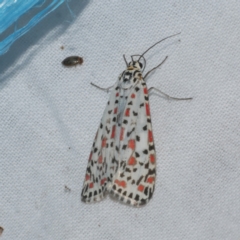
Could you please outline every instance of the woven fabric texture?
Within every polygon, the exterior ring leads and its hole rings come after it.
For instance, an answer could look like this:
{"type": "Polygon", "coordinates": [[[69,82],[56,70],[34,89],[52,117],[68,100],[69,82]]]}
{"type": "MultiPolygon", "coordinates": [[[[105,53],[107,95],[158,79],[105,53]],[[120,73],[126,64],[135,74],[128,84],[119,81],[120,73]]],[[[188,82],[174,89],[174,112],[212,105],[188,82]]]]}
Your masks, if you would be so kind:
{"type": "Polygon", "coordinates": [[[52,239],[123,240],[129,239],[158,240],[227,240],[240,240],[240,86],[239,75],[240,47],[239,43],[240,1],[189,1],[157,1],[151,0],[121,1],[79,1],[71,0],[70,5],[76,17],[72,19],[67,7],[63,5],[15,43],[7,53],[0,58],[0,226],[4,228],[1,239],[8,240],[18,239],[23,240],[52,239]],[[105,88],[114,84],[118,76],[125,68],[124,53],[129,61],[132,54],[140,54],[153,44],[163,38],[179,32],[181,34],[158,45],[146,54],[147,71],[157,65],[168,55],[167,61],[147,79],[148,88],[153,86],[174,97],[193,97],[192,101],[179,101],[169,100],[153,91],[150,96],[150,103],[154,137],[157,156],[157,176],[155,192],[151,201],[142,208],[129,207],[112,200],[108,197],[101,202],[89,205],[80,202],[80,195],[91,146],[104,109],[108,100],[108,94],[90,85],[90,81],[105,88]],[[61,62],[66,56],[78,55],[84,58],[84,63],[80,66],[68,68],[62,66],[61,62]]]}

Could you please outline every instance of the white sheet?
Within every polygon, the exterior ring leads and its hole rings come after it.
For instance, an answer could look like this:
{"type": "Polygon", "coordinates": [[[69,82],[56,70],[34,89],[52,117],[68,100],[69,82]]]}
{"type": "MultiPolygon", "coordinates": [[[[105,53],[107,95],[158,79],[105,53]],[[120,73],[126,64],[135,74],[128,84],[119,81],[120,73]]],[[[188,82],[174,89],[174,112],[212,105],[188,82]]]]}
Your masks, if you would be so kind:
{"type": "Polygon", "coordinates": [[[146,240],[169,239],[197,239],[236,240],[240,238],[240,84],[239,76],[240,50],[239,38],[240,1],[176,1],[113,1],[70,2],[77,19],[72,21],[66,6],[62,6],[13,45],[8,53],[0,57],[0,224],[4,229],[1,239],[22,239],[26,240],[45,239],[70,240],[85,239],[91,240],[104,239],[142,239],[146,240]],[[170,101],[156,94],[150,95],[151,111],[157,157],[157,177],[156,188],[153,198],[145,207],[137,209],[120,204],[108,198],[98,204],[86,205],[80,201],[80,195],[90,149],[102,114],[108,100],[109,95],[89,84],[93,82],[103,87],[111,86],[125,67],[122,55],[140,54],[157,41],[180,31],[180,36],[168,40],[152,49],[146,56],[148,70],[160,63],[167,54],[169,58],[161,68],[153,73],[147,80],[148,87],[154,86],[175,97],[193,97],[193,101],[170,101]],[[69,55],[78,55],[84,58],[84,65],[65,69],[60,62],[69,55]]]}

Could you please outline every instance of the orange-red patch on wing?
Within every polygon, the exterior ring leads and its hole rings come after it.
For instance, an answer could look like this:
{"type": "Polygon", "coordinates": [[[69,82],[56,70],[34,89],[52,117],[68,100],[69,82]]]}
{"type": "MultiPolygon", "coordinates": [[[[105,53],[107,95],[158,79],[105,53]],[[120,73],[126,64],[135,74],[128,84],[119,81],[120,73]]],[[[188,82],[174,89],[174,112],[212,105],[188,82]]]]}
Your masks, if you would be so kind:
{"type": "Polygon", "coordinates": [[[89,188],[93,188],[94,187],[94,183],[92,181],[89,185],[89,188]]]}
{"type": "Polygon", "coordinates": [[[115,136],[116,126],[115,124],[112,128],[111,138],[114,138],[115,136]]]}
{"type": "Polygon", "coordinates": [[[98,159],[98,163],[100,163],[101,165],[102,161],[102,155],[100,155],[98,159]]]}
{"type": "Polygon", "coordinates": [[[129,117],[130,115],[130,108],[127,108],[125,112],[125,116],[129,117]]]}
{"type": "Polygon", "coordinates": [[[150,162],[153,164],[155,163],[155,155],[153,154],[152,153],[149,157],[150,162]]]}
{"type": "Polygon", "coordinates": [[[117,98],[119,96],[119,92],[117,92],[116,95],[117,98]]]}
{"type": "Polygon", "coordinates": [[[148,133],[148,138],[149,142],[153,142],[153,136],[152,131],[149,130],[148,133]]]}
{"type": "Polygon", "coordinates": [[[145,104],[146,110],[146,115],[149,116],[150,116],[150,111],[149,104],[147,103],[145,104]]]}
{"type": "Polygon", "coordinates": [[[116,107],[114,110],[114,114],[116,114],[118,112],[118,108],[116,107]]]}
{"type": "Polygon", "coordinates": [[[133,92],[131,95],[131,98],[135,98],[135,94],[133,92]]]}
{"type": "Polygon", "coordinates": [[[128,148],[135,149],[135,140],[134,139],[130,139],[128,142],[128,148]]]}
{"type": "Polygon", "coordinates": [[[147,182],[148,183],[153,183],[155,181],[155,177],[148,177],[147,182]]]}
{"type": "Polygon", "coordinates": [[[87,182],[90,178],[90,175],[86,174],[85,179],[87,182]]]}
{"type": "Polygon", "coordinates": [[[103,138],[102,141],[102,148],[106,147],[107,138],[103,138]]]}
{"type": "Polygon", "coordinates": [[[137,162],[135,158],[134,157],[130,157],[128,161],[128,165],[133,165],[133,166],[137,164],[137,162]]]}
{"type": "Polygon", "coordinates": [[[116,183],[119,187],[126,188],[126,182],[124,181],[120,181],[117,179],[113,182],[116,183]]]}
{"type": "Polygon", "coordinates": [[[144,190],[144,186],[143,185],[139,185],[138,187],[138,191],[142,192],[144,190]]]}
{"type": "Polygon", "coordinates": [[[120,133],[120,141],[122,141],[124,136],[124,132],[125,128],[122,127],[120,133]]]}
{"type": "Polygon", "coordinates": [[[105,177],[103,180],[102,178],[100,184],[103,185],[106,181],[107,179],[105,177]]]}
{"type": "Polygon", "coordinates": [[[148,94],[148,89],[146,88],[144,88],[144,94],[148,94]]]}

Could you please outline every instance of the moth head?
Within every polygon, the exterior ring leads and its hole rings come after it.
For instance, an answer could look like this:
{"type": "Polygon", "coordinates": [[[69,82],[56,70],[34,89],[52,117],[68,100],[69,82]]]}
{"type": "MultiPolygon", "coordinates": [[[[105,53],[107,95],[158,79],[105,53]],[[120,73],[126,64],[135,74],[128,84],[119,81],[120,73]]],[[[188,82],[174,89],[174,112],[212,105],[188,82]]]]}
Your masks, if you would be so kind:
{"type": "Polygon", "coordinates": [[[142,63],[139,61],[133,61],[129,62],[127,69],[130,70],[137,69],[141,71],[143,70],[143,63],[142,63]]]}

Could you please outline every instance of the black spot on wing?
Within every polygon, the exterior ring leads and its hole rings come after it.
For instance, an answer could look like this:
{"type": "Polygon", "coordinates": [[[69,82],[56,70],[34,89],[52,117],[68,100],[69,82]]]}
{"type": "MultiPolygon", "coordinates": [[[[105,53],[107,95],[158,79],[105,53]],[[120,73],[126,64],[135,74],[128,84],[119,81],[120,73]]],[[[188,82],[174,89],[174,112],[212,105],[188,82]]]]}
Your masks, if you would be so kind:
{"type": "Polygon", "coordinates": [[[143,152],[144,154],[148,154],[148,150],[146,148],[143,152]]]}
{"type": "Polygon", "coordinates": [[[139,201],[139,195],[137,194],[135,198],[136,201],[139,201]]]}
{"type": "Polygon", "coordinates": [[[135,156],[138,157],[140,157],[140,154],[137,152],[135,152],[135,156]]]}
{"type": "Polygon", "coordinates": [[[144,191],[144,194],[147,195],[148,195],[148,187],[146,187],[144,191]]]}
{"type": "Polygon", "coordinates": [[[143,176],[141,176],[136,183],[138,186],[143,178],[143,176]]]}
{"type": "Polygon", "coordinates": [[[149,151],[156,149],[155,148],[155,146],[154,145],[150,146],[152,145],[149,145],[149,151]]]}
{"type": "Polygon", "coordinates": [[[145,131],[147,130],[147,126],[146,124],[143,128],[144,132],[145,131]]]}

